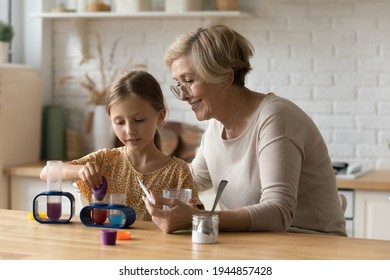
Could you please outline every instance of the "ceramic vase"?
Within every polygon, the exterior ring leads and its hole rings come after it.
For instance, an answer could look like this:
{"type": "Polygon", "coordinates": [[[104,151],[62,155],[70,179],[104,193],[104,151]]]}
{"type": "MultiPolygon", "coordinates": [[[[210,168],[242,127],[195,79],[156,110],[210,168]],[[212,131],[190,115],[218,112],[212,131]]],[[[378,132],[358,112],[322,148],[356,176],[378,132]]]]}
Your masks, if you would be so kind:
{"type": "Polygon", "coordinates": [[[150,0],[116,0],[115,3],[115,11],[118,13],[136,13],[142,11],[146,11],[150,10],[151,2],[150,0]]]}
{"type": "Polygon", "coordinates": [[[103,148],[113,148],[115,145],[115,140],[114,133],[112,129],[111,122],[107,113],[104,105],[97,105],[94,109],[93,124],[92,130],[94,145],[94,150],[96,151],[103,148]]]}
{"type": "Polygon", "coordinates": [[[170,13],[180,13],[190,11],[202,10],[203,2],[202,0],[165,0],[165,12],[170,13]]]}
{"type": "Polygon", "coordinates": [[[0,42],[0,64],[3,63],[8,63],[9,44],[8,42],[0,42]]]}

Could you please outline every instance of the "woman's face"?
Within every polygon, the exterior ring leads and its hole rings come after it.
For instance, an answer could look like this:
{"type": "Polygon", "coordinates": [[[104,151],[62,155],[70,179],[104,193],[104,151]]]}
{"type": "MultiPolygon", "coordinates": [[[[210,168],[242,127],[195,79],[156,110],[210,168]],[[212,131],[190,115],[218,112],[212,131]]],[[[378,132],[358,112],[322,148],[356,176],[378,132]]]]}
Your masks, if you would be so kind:
{"type": "Polygon", "coordinates": [[[165,116],[165,109],[157,112],[147,100],[141,97],[134,95],[129,95],[121,102],[111,107],[110,112],[110,117],[113,129],[116,135],[121,142],[127,146],[128,151],[140,151],[147,147],[150,145],[154,145],[154,137],[157,127],[163,123],[165,116]]]}
{"type": "Polygon", "coordinates": [[[181,88],[187,85],[191,88],[192,96],[190,97],[182,91],[182,93],[184,96],[183,101],[187,101],[190,105],[196,116],[199,121],[208,120],[215,117],[215,111],[218,107],[218,96],[221,96],[218,93],[220,89],[216,86],[211,86],[197,77],[194,70],[193,70],[191,62],[188,56],[182,56],[177,59],[172,63],[171,68],[173,78],[176,82],[177,85],[181,85],[180,88],[181,88]]]}

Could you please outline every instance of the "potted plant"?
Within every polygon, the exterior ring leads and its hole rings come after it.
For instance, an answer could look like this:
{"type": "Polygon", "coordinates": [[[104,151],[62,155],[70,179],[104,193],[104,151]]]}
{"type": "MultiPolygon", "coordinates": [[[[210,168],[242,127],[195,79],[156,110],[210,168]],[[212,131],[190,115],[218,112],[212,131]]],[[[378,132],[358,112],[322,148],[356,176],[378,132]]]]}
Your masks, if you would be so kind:
{"type": "Polygon", "coordinates": [[[14,35],[13,27],[9,24],[2,21],[0,21],[0,63],[4,63],[8,62],[8,55],[9,45],[14,35]]]}

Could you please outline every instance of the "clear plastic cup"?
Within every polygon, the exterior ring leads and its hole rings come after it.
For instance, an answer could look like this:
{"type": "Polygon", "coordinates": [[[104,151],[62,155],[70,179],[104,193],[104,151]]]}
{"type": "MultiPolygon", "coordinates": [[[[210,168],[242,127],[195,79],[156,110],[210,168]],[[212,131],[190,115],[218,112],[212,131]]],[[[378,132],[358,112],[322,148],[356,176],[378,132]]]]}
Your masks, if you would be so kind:
{"type": "MultiPolygon", "coordinates": [[[[192,196],[192,191],[191,189],[173,188],[165,188],[167,189],[163,189],[163,197],[166,198],[175,198],[185,203],[189,203],[188,202],[192,196]]],[[[164,205],[163,208],[164,209],[168,209],[168,206],[164,205]]]]}

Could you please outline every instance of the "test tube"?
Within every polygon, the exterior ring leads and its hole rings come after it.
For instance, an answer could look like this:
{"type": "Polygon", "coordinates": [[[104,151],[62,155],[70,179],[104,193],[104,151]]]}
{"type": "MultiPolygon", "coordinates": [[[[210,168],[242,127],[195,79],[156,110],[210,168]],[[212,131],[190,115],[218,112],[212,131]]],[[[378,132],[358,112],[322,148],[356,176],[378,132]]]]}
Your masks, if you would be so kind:
{"type": "MultiPolygon", "coordinates": [[[[114,226],[119,226],[124,222],[126,217],[124,215],[122,211],[120,210],[111,209],[109,212],[109,216],[108,217],[111,225],[114,226]]],[[[110,195],[110,204],[111,206],[120,207],[124,207],[125,205],[125,194],[114,193],[110,195]]]]}
{"type": "MultiPolygon", "coordinates": [[[[49,160],[51,161],[47,161],[47,192],[62,192],[62,161],[49,160]]],[[[47,218],[52,221],[58,221],[62,214],[62,195],[47,195],[47,218]]]]}

